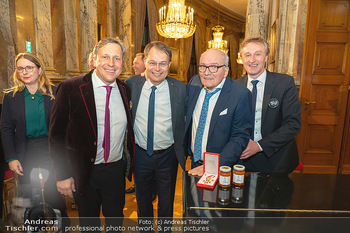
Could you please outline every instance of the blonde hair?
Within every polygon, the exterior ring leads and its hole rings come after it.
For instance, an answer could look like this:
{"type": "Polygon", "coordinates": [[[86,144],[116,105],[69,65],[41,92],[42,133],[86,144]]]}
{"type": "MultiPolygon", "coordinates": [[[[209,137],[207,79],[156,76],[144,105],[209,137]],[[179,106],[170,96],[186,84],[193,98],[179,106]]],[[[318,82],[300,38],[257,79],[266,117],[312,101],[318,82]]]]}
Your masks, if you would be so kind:
{"type": "MultiPolygon", "coordinates": [[[[54,97],[51,86],[53,86],[52,82],[51,81],[45,74],[44,68],[42,63],[39,59],[39,58],[32,54],[28,53],[21,53],[16,56],[15,63],[17,64],[18,60],[22,58],[26,59],[30,61],[35,64],[38,69],[41,68],[41,72],[38,79],[39,85],[38,90],[41,94],[46,95],[51,97],[51,99],[54,99],[54,97]]],[[[12,74],[13,78],[14,86],[4,90],[4,93],[8,93],[13,92],[13,97],[15,96],[16,92],[20,92],[20,91],[24,90],[25,86],[18,73],[17,69],[15,69],[13,76],[12,74]]]]}

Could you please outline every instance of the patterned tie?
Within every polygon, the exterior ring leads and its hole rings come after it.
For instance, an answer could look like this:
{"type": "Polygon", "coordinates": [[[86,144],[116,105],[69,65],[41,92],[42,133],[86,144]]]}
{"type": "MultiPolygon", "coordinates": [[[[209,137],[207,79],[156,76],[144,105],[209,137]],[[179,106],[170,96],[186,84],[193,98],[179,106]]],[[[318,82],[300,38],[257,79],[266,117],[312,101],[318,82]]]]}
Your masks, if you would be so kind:
{"type": "Polygon", "coordinates": [[[252,91],[252,112],[253,122],[253,126],[251,135],[251,139],[254,140],[255,122],[256,103],[257,95],[257,85],[259,81],[257,80],[252,80],[251,82],[253,86],[252,91]]]}
{"type": "Polygon", "coordinates": [[[106,88],[107,92],[106,96],[105,115],[104,133],[104,137],[103,141],[102,146],[104,150],[104,159],[105,163],[107,163],[110,151],[110,118],[109,103],[112,86],[103,86],[106,88]]]}
{"type": "Polygon", "coordinates": [[[204,101],[202,107],[198,125],[196,133],[195,141],[194,146],[194,162],[196,162],[201,159],[202,149],[202,142],[205,125],[207,117],[208,109],[209,105],[209,101],[212,96],[220,90],[222,89],[220,88],[218,88],[214,91],[209,93],[207,89],[204,101]]]}
{"type": "Polygon", "coordinates": [[[155,99],[155,90],[158,89],[154,86],[152,86],[152,91],[150,95],[149,101],[148,118],[147,140],[147,153],[149,156],[153,155],[154,134],[154,117],[155,99]]]}

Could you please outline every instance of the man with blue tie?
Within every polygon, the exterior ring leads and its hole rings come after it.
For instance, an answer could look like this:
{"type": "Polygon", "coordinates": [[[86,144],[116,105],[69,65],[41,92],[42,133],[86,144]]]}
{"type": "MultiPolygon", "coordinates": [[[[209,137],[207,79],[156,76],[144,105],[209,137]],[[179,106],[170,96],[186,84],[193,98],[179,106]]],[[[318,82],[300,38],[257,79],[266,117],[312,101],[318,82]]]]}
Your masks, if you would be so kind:
{"type": "Polygon", "coordinates": [[[248,90],[232,80],[231,78],[227,77],[229,69],[228,65],[229,59],[225,53],[217,49],[209,49],[201,55],[200,62],[198,67],[199,75],[194,76],[187,85],[188,101],[186,116],[184,145],[187,153],[192,156],[192,169],[188,174],[197,175],[203,174],[203,152],[220,153],[220,165],[232,166],[237,163],[242,152],[248,144],[252,127],[251,108],[251,94],[248,90]]]}
{"type": "Polygon", "coordinates": [[[254,120],[254,130],[248,145],[241,155],[242,162],[246,167],[246,171],[273,172],[279,172],[288,173],[293,171],[297,166],[299,162],[297,147],[294,137],[298,134],[301,126],[300,119],[300,115],[301,109],[297,89],[295,85],[293,77],[286,75],[267,71],[265,68],[269,53],[269,44],[263,39],[258,37],[256,38],[249,38],[242,42],[240,52],[244,67],[248,75],[236,80],[253,92],[253,104],[252,109],[254,120]]]}
{"type": "Polygon", "coordinates": [[[136,145],[135,160],[134,179],[136,190],[136,196],[138,208],[138,217],[153,217],[152,193],[155,183],[158,191],[158,217],[173,217],[173,206],[178,163],[185,169],[185,159],[182,145],[184,128],[184,123],[186,92],[185,83],[168,76],[169,69],[171,64],[171,50],[166,44],[156,41],[147,45],[144,49],[146,70],[144,71],[145,76],[136,75],[129,78],[126,81],[131,90],[132,110],[136,145]]]}

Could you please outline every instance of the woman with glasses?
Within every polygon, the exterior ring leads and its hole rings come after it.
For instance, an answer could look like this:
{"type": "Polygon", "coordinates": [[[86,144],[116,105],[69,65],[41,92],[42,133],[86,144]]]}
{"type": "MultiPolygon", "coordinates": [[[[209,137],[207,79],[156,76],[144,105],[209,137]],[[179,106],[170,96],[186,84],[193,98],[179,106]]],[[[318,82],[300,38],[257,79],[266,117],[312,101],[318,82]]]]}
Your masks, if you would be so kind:
{"type": "Polygon", "coordinates": [[[5,156],[6,161],[13,172],[19,176],[21,195],[30,194],[34,205],[41,203],[45,203],[56,209],[60,210],[63,217],[67,217],[65,205],[65,201],[56,189],[56,183],[53,174],[49,155],[48,134],[50,117],[56,89],[52,84],[50,80],[45,74],[44,68],[42,63],[35,55],[27,53],[19,53],[15,60],[16,68],[13,77],[13,81],[14,85],[8,89],[4,90],[5,95],[3,99],[1,133],[5,156]],[[44,184],[44,195],[41,195],[42,189],[41,184],[44,184]]]}

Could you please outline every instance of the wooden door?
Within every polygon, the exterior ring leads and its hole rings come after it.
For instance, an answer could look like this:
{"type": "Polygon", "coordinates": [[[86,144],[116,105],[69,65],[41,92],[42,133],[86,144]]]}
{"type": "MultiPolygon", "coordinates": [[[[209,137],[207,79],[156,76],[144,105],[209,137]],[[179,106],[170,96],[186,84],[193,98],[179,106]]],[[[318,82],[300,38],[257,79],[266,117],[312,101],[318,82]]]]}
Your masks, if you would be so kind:
{"type": "Polygon", "coordinates": [[[302,107],[302,128],[298,137],[298,147],[301,161],[304,165],[304,172],[311,173],[337,173],[340,155],[344,122],[347,103],[347,97],[349,84],[350,62],[350,53],[349,49],[350,35],[350,0],[309,0],[308,7],[308,16],[306,28],[304,53],[303,60],[303,67],[300,94],[300,99],[302,107]]]}

